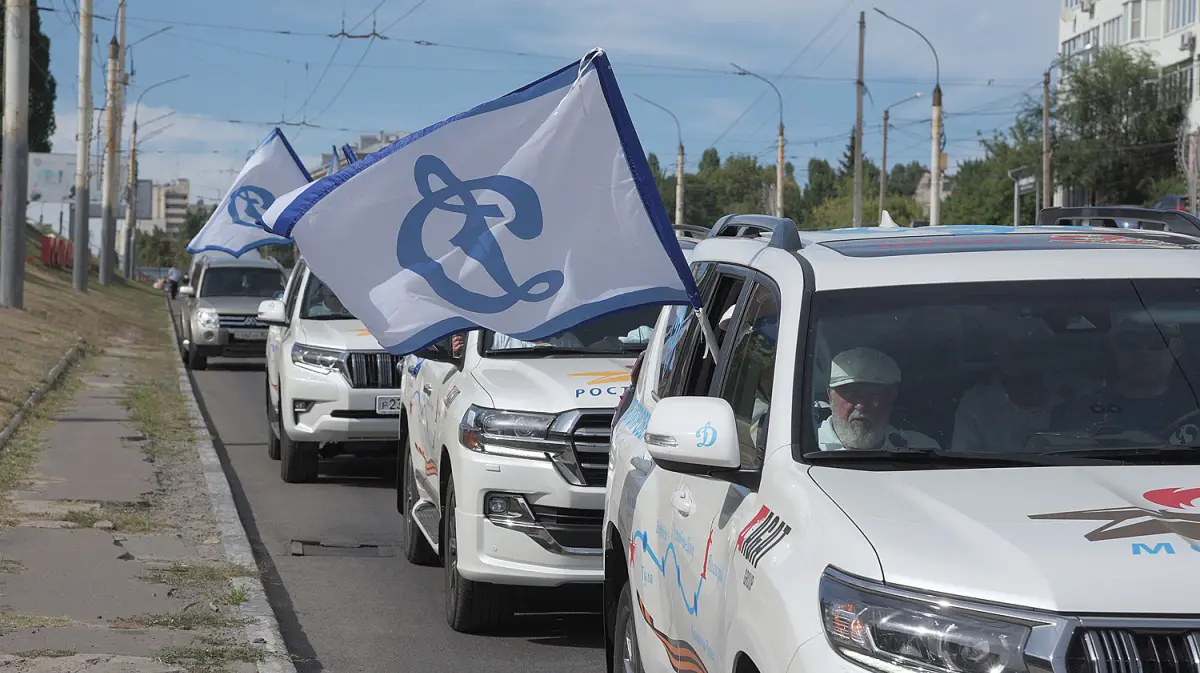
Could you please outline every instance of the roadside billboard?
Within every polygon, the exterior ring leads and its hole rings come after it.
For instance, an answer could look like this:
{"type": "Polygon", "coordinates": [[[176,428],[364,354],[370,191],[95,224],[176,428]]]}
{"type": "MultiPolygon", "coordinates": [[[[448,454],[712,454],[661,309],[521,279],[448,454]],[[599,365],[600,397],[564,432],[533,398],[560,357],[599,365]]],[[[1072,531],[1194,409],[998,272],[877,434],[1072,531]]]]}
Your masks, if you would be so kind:
{"type": "Polygon", "coordinates": [[[72,195],[75,179],[75,169],[76,163],[74,154],[39,153],[29,153],[28,168],[28,203],[70,203],[73,199],[72,195]]]}

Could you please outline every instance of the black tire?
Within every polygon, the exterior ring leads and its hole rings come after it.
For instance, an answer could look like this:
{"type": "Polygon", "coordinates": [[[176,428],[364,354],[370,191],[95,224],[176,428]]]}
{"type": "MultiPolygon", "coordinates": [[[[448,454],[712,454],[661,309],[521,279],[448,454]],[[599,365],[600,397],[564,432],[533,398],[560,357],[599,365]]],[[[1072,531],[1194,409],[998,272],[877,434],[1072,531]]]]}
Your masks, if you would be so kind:
{"type": "Polygon", "coordinates": [[[199,352],[195,346],[190,346],[188,349],[187,360],[187,367],[192,370],[207,370],[207,356],[199,352]]]}
{"type": "Polygon", "coordinates": [[[287,483],[307,483],[317,479],[319,471],[319,465],[318,444],[314,442],[292,442],[285,432],[281,422],[280,432],[281,476],[282,480],[287,483]]]}
{"type": "Polygon", "coordinates": [[[456,501],[452,477],[447,482],[442,518],[441,544],[445,578],[446,612],[447,622],[455,631],[463,633],[482,633],[494,630],[501,625],[510,614],[509,601],[505,599],[503,586],[472,581],[464,578],[457,572],[457,545],[455,513],[456,501]]]}
{"type": "Polygon", "coordinates": [[[281,444],[279,436],[276,429],[276,425],[279,419],[278,414],[274,409],[273,400],[271,393],[271,388],[268,380],[266,387],[266,413],[268,429],[267,448],[267,452],[270,459],[275,460],[281,460],[281,444]]]}
{"type": "Polygon", "coordinates": [[[644,671],[641,661],[637,638],[635,615],[631,587],[627,582],[621,591],[615,613],[613,628],[613,644],[612,673],[625,673],[629,671],[640,673],[644,671]]]}
{"type": "Polygon", "coordinates": [[[406,439],[401,442],[403,455],[399,461],[402,474],[398,475],[398,500],[402,510],[405,539],[405,557],[412,565],[431,566],[437,563],[439,558],[412,516],[412,509],[418,499],[415,478],[412,466],[411,450],[406,439]]]}

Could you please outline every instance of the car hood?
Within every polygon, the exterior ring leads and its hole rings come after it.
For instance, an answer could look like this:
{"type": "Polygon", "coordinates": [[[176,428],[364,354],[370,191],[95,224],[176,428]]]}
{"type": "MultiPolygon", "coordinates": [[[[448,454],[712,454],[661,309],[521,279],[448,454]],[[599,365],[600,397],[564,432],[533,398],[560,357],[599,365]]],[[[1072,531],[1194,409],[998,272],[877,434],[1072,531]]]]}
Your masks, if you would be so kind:
{"type": "Polygon", "coordinates": [[[212,296],[197,299],[197,308],[211,308],[220,314],[239,315],[257,315],[260,304],[271,298],[230,296],[212,296]]]}
{"type": "Polygon", "coordinates": [[[300,320],[300,328],[296,341],[307,345],[338,350],[355,351],[381,351],[382,348],[374,337],[372,337],[361,321],[356,319],[346,320],[308,320],[300,320]]]}
{"type": "Polygon", "coordinates": [[[912,471],[873,471],[814,467],[809,474],[856,524],[876,550],[886,583],[1032,608],[1079,613],[1158,613],[1195,614],[1200,603],[1200,585],[1195,579],[1200,550],[1200,506],[1200,466],[1092,466],[912,471]]]}
{"type": "Polygon", "coordinates": [[[543,357],[526,359],[504,358],[487,358],[471,373],[491,398],[495,408],[554,413],[577,408],[615,408],[621,395],[630,385],[630,374],[634,361],[632,357],[543,357]]]}

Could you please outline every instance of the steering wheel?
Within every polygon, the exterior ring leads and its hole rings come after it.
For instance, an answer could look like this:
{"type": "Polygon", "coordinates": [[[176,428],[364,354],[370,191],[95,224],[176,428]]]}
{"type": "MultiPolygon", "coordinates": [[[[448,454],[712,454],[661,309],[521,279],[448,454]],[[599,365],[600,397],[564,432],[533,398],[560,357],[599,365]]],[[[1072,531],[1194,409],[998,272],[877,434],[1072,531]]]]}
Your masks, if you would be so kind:
{"type": "Polygon", "coordinates": [[[1187,413],[1165,426],[1161,435],[1168,438],[1168,443],[1172,445],[1195,448],[1200,448],[1200,409],[1196,409],[1187,413]]]}

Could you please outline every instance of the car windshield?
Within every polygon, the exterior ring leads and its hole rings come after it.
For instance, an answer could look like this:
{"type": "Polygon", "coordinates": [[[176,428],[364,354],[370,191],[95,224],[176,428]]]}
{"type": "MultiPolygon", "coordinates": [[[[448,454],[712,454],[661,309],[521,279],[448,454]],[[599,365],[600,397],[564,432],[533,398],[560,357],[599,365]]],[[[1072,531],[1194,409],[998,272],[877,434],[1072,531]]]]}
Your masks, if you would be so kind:
{"type": "Polygon", "coordinates": [[[278,269],[263,267],[212,267],[203,274],[203,284],[200,290],[200,296],[224,296],[272,298],[284,289],[286,278],[278,269]]]}
{"type": "Polygon", "coordinates": [[[642,352],[648,344],[661,309],[656,306],[644,306],[625,310],[595,319],[549,337],[532,342],[526,341],[488,330],[484,332],[482,342],[485,353],[489,355],[521,354],[533,352],[553,354],[625,354],[642,352]]]}
{"type": "Polygon", "coordinates": [[[908,286],[816,292],[808,341],[809,362],[805,394],[812,422],[800,424],[798,443],[810,459],[854,461],[853,451],[836,455],[823,452],[857,449],[863,458],[883,452],[931,450],[938,455],[965,453],[1034,457],[1051,454],[1115,459],[1138,451],[1161,456],[1166,450],[1200,463],[1200,369],[1200,279],[1048,281],[908,286]]]}
{"type": "Polygon", "coordinates": [[[301,319],[334,320],[352,320],[356,317],[343,305],[330,288],[314,275],[310,275],[301,310],[301,319]]]}

